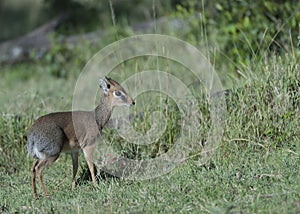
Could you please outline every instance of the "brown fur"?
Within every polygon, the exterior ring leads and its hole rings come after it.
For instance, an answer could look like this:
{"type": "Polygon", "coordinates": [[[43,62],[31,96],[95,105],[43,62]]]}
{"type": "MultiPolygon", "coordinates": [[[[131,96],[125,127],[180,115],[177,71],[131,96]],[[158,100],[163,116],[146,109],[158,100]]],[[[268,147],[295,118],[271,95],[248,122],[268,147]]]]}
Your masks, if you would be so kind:
{"type": "Polygon", "coordinates": [[[82,150],[88,165],[92,178],[94,184],[96,184],[96,180],[93,161],[93,152],[95,148],[96,139],[98,138],[102,129],[106,124],[110,117],[113,109],[115,106],[126,105],[134,105],[134,101],[118,83],[110,78],[106,78],[107,82],[100,86],[104,88],[104,93],[97,107],[92,111],[84,111],[62,112],[53,113],[43,116],[36,120],[32,126],[28,135],[28,141],[27,148],[30,155],[35,158],[34,162],[31,169],[32,178],[31,179],[34,197],[37,198],[36,187],[36,174],[46,197],[48,193],[42,179],[42,172],[45,167],[52,164],[59,156],[61,152],[66,152],[71,154],[72,158],[73,172],[72,185],[75,186],[75,179],[78,167],[78,155],[80,150],[82,150]],[[122,96],[118,97],[114,95],[115,91],[122,91],[122,96]]]}

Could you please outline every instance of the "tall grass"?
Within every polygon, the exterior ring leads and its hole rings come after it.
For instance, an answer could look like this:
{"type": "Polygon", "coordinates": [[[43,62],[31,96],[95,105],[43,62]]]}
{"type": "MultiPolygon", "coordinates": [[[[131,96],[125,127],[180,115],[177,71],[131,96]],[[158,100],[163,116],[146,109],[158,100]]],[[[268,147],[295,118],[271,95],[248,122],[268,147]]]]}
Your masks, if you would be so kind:
{"type": "MultiPolygon", "coordinates": [[[[198,156],[201,152],[201,147],[195,147],[190,154],[191,159],[187,160],[170,173],[151,180],[133,181],[104,176],[99,182],[99,186],[94,190],[90,182],[83,182],[85,165],[81,165],[81,178],[78,186],[75,190],[69,191],[71,182],[71,167],[70,158],[61,157],[53,166],[45,170],[44,177],[52,196],[50,200],[42,199],[36,201],[32,199],[29,170],[32,160],[27,158],[26,145],[26,132],[35,118],[47,112],[57,109],[67,110],[70,103],[68,91],[72,85],[66,85],[64,81],[46,78],[35,82],[35,88],[45,88],[38,93],[33,94],[32,89],[21,93],[20,89],[29,89],[32,83],[30,79],[16,80],[18,86],[10,88],[8,95],[19,94],[18,98],[6,103],[2,108],[0,133],[1,155],[0,173],[1,177],[0,205],[3,212],[87,212],[91,211],[106,212],[163,212],[244,212],[248,213],[257,212],[299,212],[300,191],[299,186],[300,143],[299,138],[299,93],[300,81],[299,64],[295,63],[291,54],[281,57],[277,56],[255,65],[256,73],[249,66],[247,71],[252,71],[251,77],[243,87],[236,87],[232,88],[227,98],[227,104],[228,116],[226,120],[225,132],[221,144],[209,162],[202,166],[198,166],[198,156]],[[58,90],[46,86],[53,83],[58,90]],[[63,99],[59,99],[62,91],[66,92],[63,99]],[[50,105],[50,109],[45,108],[50,105]]],[[[166,102],[167,110],[162,111],[168,119],[165,132],[157,142],[148,146],[132,145],[128,142],[124,143],[117,133],[106,129],[105,136],[110,139],[114,150],[131,159],[144,159],[157,157],[172,148],[172,142],[177,136],[180,113],[172,102],[166,102]]],[[[162,107],[153,105],[143,108],[144,120],[137,118],[132,122],[136,131],[145,132],[151,128],[151,115],[153,110],[162,107]]],[[[203,105],[199,105],[199,109],[207,118],[202,121],[209,121],[209,116],[203,105]]],[[[23,72],[22,68],[11,71],[6,78],[14,73],[23,72]]],[[[205,137],[206,129],[199,130],[199,136],[205,137]]],[[[4,95],[1,99],[7,100],[4,95]]],[[[2,85],[8,84],[2,81],[2,85]]]]}

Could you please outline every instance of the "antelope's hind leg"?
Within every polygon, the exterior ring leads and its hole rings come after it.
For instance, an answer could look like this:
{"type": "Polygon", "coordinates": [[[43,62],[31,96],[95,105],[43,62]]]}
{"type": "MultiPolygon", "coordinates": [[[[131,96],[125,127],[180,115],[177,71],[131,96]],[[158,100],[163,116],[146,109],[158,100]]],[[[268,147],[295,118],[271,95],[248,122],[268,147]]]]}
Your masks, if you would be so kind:
{"type": "Polygon", "coordinates": [[[42,160],[38,160],[37,165],[36,163],[34,171],[36,172],[36,173],[40,184],[44,192],[44,195],[47,197],[49,197],[49,195],[43,181],[42,176],[42,172],[46,166],[48,166],[52,164],[59,156],[60,155],[55,155],[57,156],[52,156],[42,160]]]}
{"type": "Polygon", "coordinates": [[[31,179],[32,187],[35,200],[36,198],[37,200],[36,185],[35,181],[36,179],[36,169],[35,169],[39,162],[39,159],[35,159],[35,160],[31,168],[31,179]]]}

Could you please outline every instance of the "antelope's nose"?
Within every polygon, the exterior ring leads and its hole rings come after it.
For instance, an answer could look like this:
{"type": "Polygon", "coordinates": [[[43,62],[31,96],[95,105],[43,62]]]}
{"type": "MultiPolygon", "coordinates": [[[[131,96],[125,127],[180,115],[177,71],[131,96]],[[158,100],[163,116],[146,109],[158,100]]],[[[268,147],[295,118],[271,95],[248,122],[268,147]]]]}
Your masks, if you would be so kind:
{"type": "Polygon", "coordinates": [[[132,105],[135,105],[135,101],[133,99],[132,101],[132,105]]]}

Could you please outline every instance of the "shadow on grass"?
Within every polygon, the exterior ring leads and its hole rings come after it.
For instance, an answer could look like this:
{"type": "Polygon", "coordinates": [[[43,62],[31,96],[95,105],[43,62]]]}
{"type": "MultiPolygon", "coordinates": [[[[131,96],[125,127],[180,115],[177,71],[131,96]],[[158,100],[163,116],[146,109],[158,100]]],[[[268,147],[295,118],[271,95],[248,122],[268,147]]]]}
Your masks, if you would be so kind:
{"type": "MultiPolygon", "coordinates": [[[[77,187],[79,185],[85,184],[93,181],[92,180],[91,174],[87,165],[86,163],[85,165],[81,167],[82,169],[80,173],[79,174],[78,178],[76,179],[76,183],[77,187]]],[[[95,174],[97,175],[96,178],[98,183],[105,181],[109,181],[113,179],[120,179],[119,177],[112,175],[102,170],[103,171],[98,172],[98,170],[95,166],[95,174]]]]}

